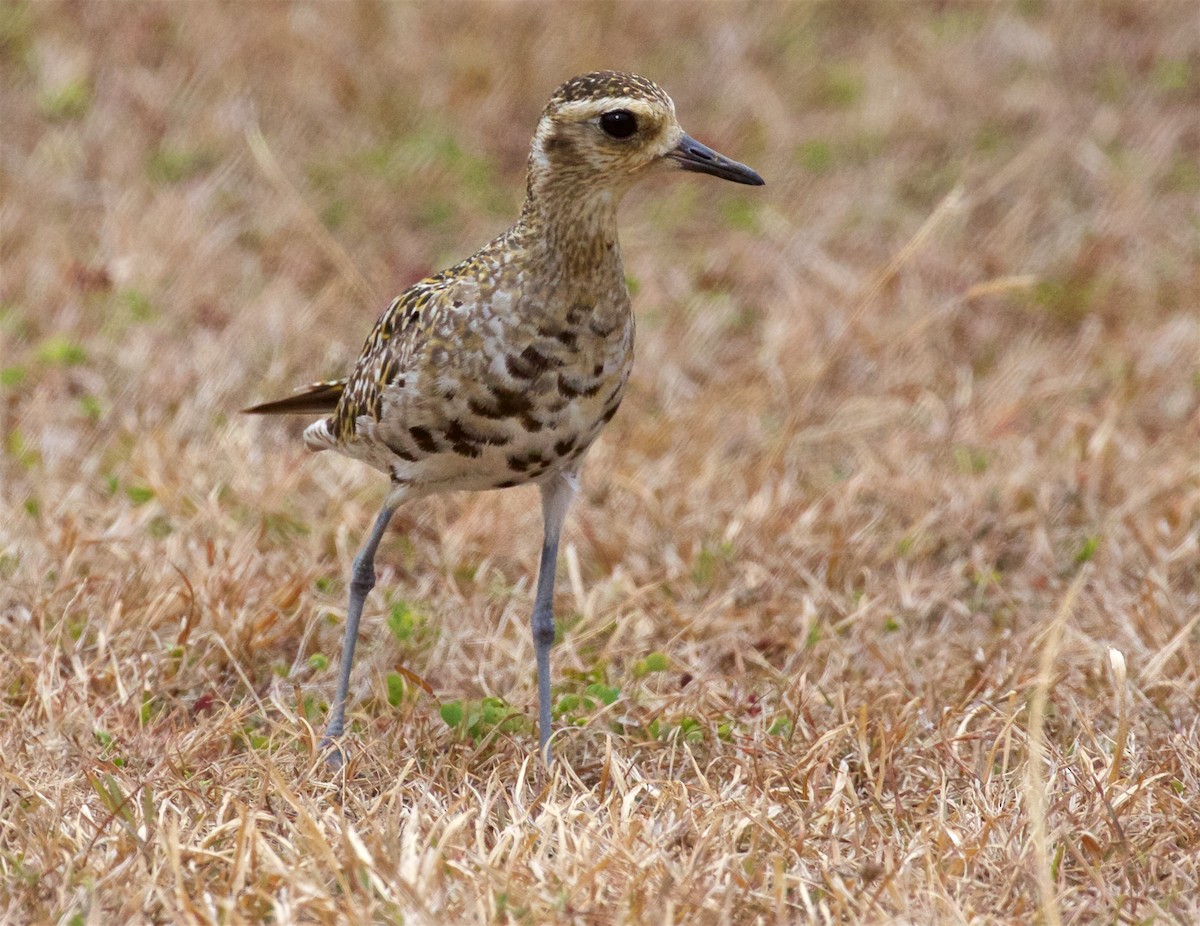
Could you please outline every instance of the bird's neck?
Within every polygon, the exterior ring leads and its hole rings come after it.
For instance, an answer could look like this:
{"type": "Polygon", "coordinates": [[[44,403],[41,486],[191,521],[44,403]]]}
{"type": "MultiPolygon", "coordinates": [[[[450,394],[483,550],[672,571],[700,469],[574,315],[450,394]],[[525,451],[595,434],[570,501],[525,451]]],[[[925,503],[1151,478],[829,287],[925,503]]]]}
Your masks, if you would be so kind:
{"type": "Polygon", "coordinates": [[[624,276],[618,240],[617,221],[618,196],[610,190],[580,190],[576,187],[531,184],[520,220],[530,230],[530,246],[545,265],[552,267],[564,282],[582,287],[616,279],[623,284],[624,276]]]}

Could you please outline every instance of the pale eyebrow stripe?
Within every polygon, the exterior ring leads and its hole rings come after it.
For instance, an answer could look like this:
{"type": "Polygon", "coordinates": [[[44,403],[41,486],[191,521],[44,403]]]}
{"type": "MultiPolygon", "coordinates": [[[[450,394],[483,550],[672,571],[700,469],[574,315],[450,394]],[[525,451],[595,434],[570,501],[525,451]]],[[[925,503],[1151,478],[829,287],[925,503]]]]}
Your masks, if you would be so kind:
{"type": "Polygon", "coordinates": [[[571,116],[592,113],[597,116],[604,112],[620,109],[627,109],[638,115],[651,116],[655,111],[644,99],[632,97],[604,97],[585,100],[575,101],[560,105],[557,109],[560,114],[571,116]]]}

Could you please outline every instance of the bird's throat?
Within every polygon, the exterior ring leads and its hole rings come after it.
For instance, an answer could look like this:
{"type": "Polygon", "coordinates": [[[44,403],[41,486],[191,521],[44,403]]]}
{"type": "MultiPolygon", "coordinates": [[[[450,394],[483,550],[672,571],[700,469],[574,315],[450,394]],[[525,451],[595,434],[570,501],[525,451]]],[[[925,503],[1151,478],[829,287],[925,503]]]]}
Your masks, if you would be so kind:
{"type": "Polygon", "coordinates": [[[613,280],[623,281],[624,277],[617,230],[617,195],[607,190],[584,191],[572,196],[564,190],[544,190],[541,195],[527,200],[521,219],[535,233],[531,239],[545,265],[556,268],[563,278],[578,285],[587,286],[613,280]]]}

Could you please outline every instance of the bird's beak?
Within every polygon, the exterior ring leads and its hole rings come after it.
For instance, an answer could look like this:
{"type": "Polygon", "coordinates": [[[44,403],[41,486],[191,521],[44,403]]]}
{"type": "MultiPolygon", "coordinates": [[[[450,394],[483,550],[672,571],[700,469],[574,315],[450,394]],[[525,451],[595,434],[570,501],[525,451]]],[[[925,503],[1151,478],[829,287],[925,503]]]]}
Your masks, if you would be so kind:
{"type": "Polygon", "coordinates": [[[748,185],[764,185],[765,182],[758,173],[749,167],[726,157],[685,134],[676,147],[667,153],[666,157],[676,161],[682,170],[705,173],[727,180],[748,185]]]}

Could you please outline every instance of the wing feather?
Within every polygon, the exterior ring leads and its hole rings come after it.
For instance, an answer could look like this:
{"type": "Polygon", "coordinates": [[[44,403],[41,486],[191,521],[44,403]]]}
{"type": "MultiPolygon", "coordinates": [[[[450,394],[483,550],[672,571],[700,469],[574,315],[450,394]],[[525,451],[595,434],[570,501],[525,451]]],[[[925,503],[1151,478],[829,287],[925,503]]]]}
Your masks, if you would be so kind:
{"type": "Polygon", "coordinates": [[[242,410],[245,414],[328,414],[334,412],[347,385],[348,379],[343,379],[320,382],[301,388],[293,395],[282,399],[259,404],[242,410]]]}

